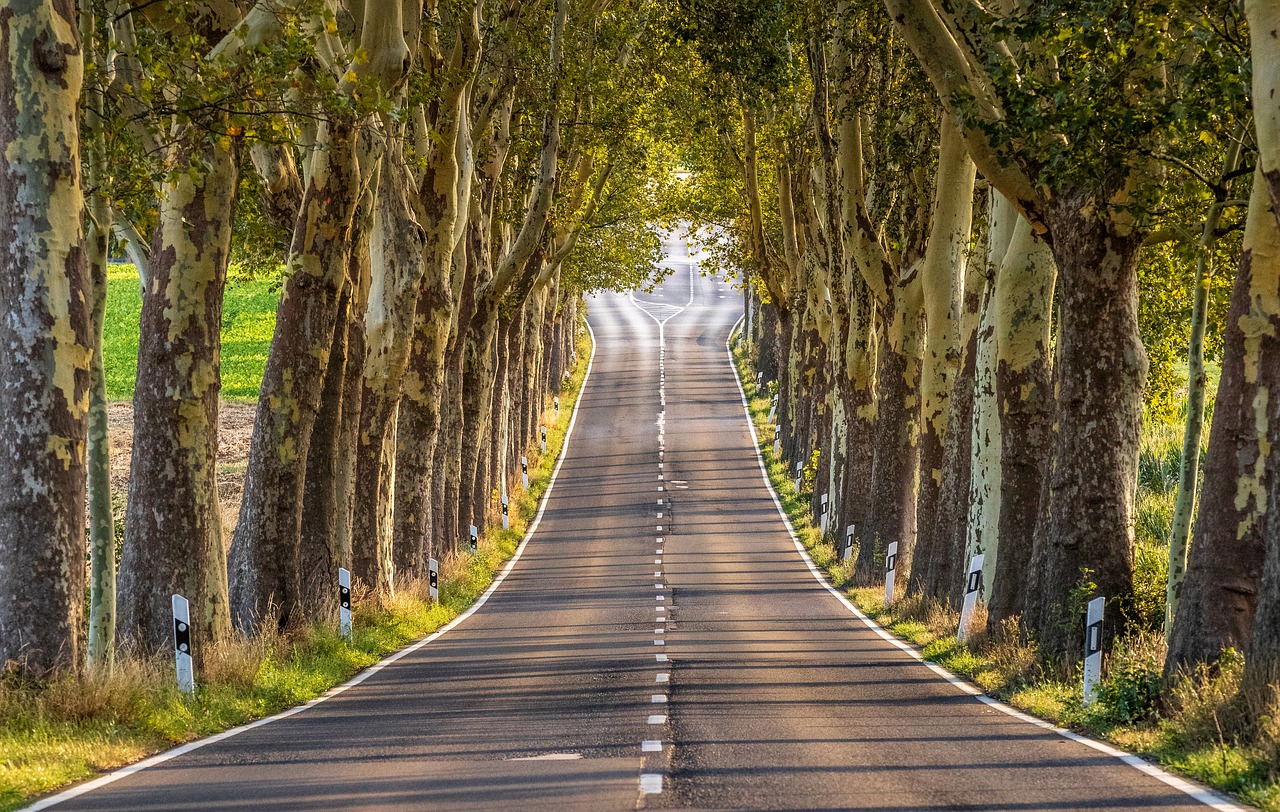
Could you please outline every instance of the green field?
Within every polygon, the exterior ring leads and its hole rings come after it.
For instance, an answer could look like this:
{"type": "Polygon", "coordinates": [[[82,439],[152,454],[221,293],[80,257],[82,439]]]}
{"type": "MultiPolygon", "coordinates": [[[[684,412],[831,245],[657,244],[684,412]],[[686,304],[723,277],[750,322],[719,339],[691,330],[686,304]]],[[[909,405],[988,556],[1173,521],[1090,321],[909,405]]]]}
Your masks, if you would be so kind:
{"type": "MultiPolygon", "coordinates": [[[[257,399],[275,325],[275,315],[280,293],[280,279],[272,278],[229,281],[226,287],[222,331],[222,397],[232,401],[253,401],[257,399]]],[[[127,400],[133,397],[137,368],[141,298],[138,276],[134,265],[112,265],[108,273],[108,295],[103,348],[107,392],[109,400],[127,400]]]]}

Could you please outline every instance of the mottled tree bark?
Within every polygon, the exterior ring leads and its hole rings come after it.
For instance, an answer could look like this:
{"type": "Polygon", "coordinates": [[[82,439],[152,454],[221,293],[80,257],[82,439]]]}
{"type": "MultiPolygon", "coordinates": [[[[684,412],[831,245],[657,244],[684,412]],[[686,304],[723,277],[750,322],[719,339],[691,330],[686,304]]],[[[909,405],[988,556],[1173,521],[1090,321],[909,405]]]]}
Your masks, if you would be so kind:
{"type": "Polygon", "coordinates": [[[1086,581],[1097,586],[1084,592],[1122,603],[1132,594],[1133,499],[1147,364],[1137,325],[1137,258],[1144,235],[1097,213],[1090,193],[1063,190],[1045,212],[1054,237],[1053,252],[1062,283],[1060,343],[1058,349],[1056,428],[1047,473],[1048,481],[1032,554],[1032,583],[1024,597],[1028,620],[1038,632],[1042,651],[1051,656],[1074,654],[1082,644],[1083,616],[1074,617],[1069,610],[1072,593],[1086,581]]]}
{"type": "MultiPolygon", "coordinates": [[[[1271,516],[1277,512],[1270,499],[1280,462],[1280,400],[1270,393],[1280,375],[1280,234],[1265,177],[1256,172],[1242,251],[1225,326],[1221,377],[1215,402],[1204,473],[1204,487],[1178,610],[1170,637],[1165,669],[1167,676],[1217,658],[1227,646],[1248,652],[1259,606],[1260,577],[1266,565],[1271,516]]],[[[1273,618],[1259,619],[1257,629],[1275,625],[1273,618]]]]}
{"type": "Polygon", "coordinates": [[[134,397],[134,443],[119,588],[119,631],[122,642],[144,652],[168,648],[172,639],[171,594],[180,593],[190,600],[194,657],[198,664],[204,645],[225,635],[230,627],[225,545],[217,480],[222,305],[232,233],[233,203],[238,180],[239,148],[227,149],[206,137],[202,128],[190,127],[170,150],[170,160],[181,169],[160,190],[160,218],[152,240],[150,277],[143,294],[137,380],[134,397]]]}
{"type": "Polygon", "coordinates": [[[1052,439],[1053,397],[1050,350],[1051,312],[1057,268],[1046,244],[1034,236],[1028,221],[1019,217],[997,279],[993,304],[996,339],[996,393],[1000,454],[998,488],[998,548],[988,597],[988,628],[994,632],[1003,621],[1016,614],[1023,601],[1052,439]]]}
{"type": "Polygon", "coordinates": [[[857,529],[859,549],[855,569],[856,578],[862,583],[874,582],[882,575],[874,567],[875,557],[885,551],[890,543],[898,543],[899,560],[904,564],[910,561],[915,533],[916,482],[918,467],[917,423],[919,412],[918,386],[920,365],[918,324],[920,308],[919,279],[913,279],[893,292],[893,299],[882,307],[881,319],[888,327],[887,340],[880,356],[877,377],[877,416],[868,518],[864,526],[857,529]]]}
{"type": "Polygon", "coordinates": [[[961,136],[950,115],[942,116],[938,165],[929,240],[919,272],[926,323],[920,386],[921,407],[918,445],[920,477],[916,515],[922,517],[917,526],[917,536],[908,585],[908,593],[937,597],[944,588],[935,567],[945,555],[936,531],[944,469],[944,443],[948,442],[949,402],[961,356],[959,325],[960,298],[972,221],[972,208],[975,168],[965,151],[961,136]]]}
{"type": "Polygon", "coordinates": [[[230,553],[232,615],[238,628],[248,631],[265,624],[282,628],[297,620],[302,601],[300,546],[302,504],[307,456],[338,322],[340,297],[346,279],[352,224],[360,193],[356,127],[340,118],[323,126],[327,129],[314,155],[309,179],[295,228],[288,279],[277,313],[277,321],[258,406],[239,521],[230,553]]]}
{"type": "Polygon", "coordinates": [[[18,3],[0,0],[0,155],[0,246],[0,382],[1,457],[7,463],[0,472],[0,663],[34,676],[81,665],[83,654],[86,442],[92,344],[90,333],[91,284],[86,271],[81,218],[83,203],[79,172],[78,109],[84,67],[73,5],[69,0],[18,3]]]}
{"type": "Polygon", "coordinates": [[[393,537],[397,417],[410,355],[417,298],[425,264],[425,235],[410,204],[409,178],[398,153],[394,149],[383,167],[373,223],[372,256],[372,283],[364,321],[366,344],[362,373],[363,383],[357,463],[357,489],[353,530],[353,573],[372,589],[385,592],[393,587],[393,537]]]}

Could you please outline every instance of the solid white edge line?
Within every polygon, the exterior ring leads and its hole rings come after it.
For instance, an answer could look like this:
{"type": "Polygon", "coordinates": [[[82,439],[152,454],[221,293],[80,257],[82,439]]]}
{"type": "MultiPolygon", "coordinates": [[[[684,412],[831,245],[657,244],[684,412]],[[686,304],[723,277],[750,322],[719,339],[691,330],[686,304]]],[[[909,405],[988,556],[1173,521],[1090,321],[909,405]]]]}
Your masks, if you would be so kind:
{"type": "Polygon", "coordinates": [[[432,634],[390,655],[359,673],[347,682],[330,689],[320,696],[306,703],[267,717],[171,749],[113,771],[22,808],[27,812],[47,809],[177,757],[305,711],[354,687],[389,665],[429,644],[460,624],[483,606],[512,570],[539,526],[563,463],[568,455],[569,445],[593,366],[597,343],[590,322],[585,322],[592,344],[589,360],[560,453],[537,512],[525,535],[507,563],[488,588],[468,609],[432,634]]]}
{"type": "Polygon", "coordinates": [[[745,320],[743,315],[732,327],[725,344],[730,367],[739,391],[759,468],[766,487],[793,543],[815,580],[876,634],[924,665],[947,682],[985,704],[1012,717],[1052,732],[1110,756],[1182,792],[1206,806],[1221,812],[1246,812],[1247,808],[1235,804],[1217,792],[1187,779],[1172,774],[1138,756],[1097,740],[1073,732],[1015,709],[985,695],[982,690],[938,665],[924,660],[919,651],[890,633],[865,614],[829,582],[813,561],[797,535],[768,476],[744,388],[733,358],[732,339],[745,320]]]}

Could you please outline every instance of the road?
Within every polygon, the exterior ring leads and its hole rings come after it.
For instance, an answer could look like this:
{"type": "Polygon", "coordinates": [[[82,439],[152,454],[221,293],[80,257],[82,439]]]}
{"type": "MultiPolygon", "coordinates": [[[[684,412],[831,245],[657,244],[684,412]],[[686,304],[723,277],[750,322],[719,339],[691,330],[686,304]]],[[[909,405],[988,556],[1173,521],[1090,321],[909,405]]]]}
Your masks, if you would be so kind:
{"type": "Polygon", "coordinates": [[[183,753],[55,805],[58,810],[280,810],[493,809],[619,810],[639,808],[765,809],[1062,810],[1205,809],[1188,795],[1106,754],[981,703],[873,632],[815,579],[793,543],[764,482],[724,343],[742,302],[728,284],[696,275],[677,249],[671,277],[651,294],[594,296],[589,313],[598,347],[565,455],[539,527],[504,580],[477,611],[446,634],[387,665],[360,683],[306,710],[183,753]]]}

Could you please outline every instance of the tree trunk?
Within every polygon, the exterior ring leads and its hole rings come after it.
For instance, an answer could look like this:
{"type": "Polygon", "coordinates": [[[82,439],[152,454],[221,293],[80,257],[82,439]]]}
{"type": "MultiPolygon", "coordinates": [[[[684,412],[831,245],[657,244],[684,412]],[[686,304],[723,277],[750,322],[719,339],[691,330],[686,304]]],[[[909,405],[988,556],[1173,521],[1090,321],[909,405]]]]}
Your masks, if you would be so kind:
{"type": "Polygon", "coordinates": [[[919,273],[926,321],[926,330],[920,388],[921,403],[919,449],[920,480],[916,515],[925,518],[918,523],[914,557],[908,584],[909,593],[937,596],[940,588],[939,577],[933,568],[942,556],[941,541],[935,533],[944,468],[944,444],[948,441],[949,401],[961,355],[959,328],[959,305],[972,219],[972,208],[975,167],[966,152],[959,131],[949,115],[943,115],[929,241],[919,273]]]}
{"type": "Polygon", "coordinates": [[[83,655],[86,447],[92,348],[90,306],[92,291],[85,264],[81,218],[83,202],[79,176],[78,109],[83,71],[74,4],[61,0],[19,3],[0,1],[0,151],[0,245],[0,370],[0,420],[6,428],[0,441],[0,457],[7,462],[0,474],[0,664],[14,663],[24,673],[36,676],[81,666],[83,655]]]}
{"type": "Polygon", "coordinates": [[[90,592],[87,656],[89,665],[109,669],[114,667],[116,642],[116,550],[110,476],[110,439],[108,427],[107,398],[102,346],[107,296],[107,269],[111,211],[105,199],[96,193],[88,202],[87,264],[92,286],[92,331],[93,345],[88,433],[88,466],[87,489],[89,524],[90,592]]]}
{"type": "Polygon", "coordinates": [[[966,271],[962,308],[959,320],[961,360],[953,381],[948,407],[947,442],[944,446],[943,471],[933,529],[935,544],[931,578],[924,580],[924,592],[958,608],[962,599],[966,563],[964,559],[968,535],[969,497],[973,459],[972,432],[977,356],[977,330],[982,301],[985,296],[985,276],[980,262],[969,262],[966,271]]]}
{"type": "Polygon", "coordinates": [[[884,350],[880,357],[877,378],[877,416],[868,521],[857,530],[859,548],[855,575],[860,583],[873,583],[882,574],[875,569],[875,557],[887,550],[889,544],[897,542],[899,559],[905,564],[910,561],[915,532],[916,485],[918,466],[917,424],[919,412],[918,386],[920,365],[918,316],[920,307],[919,279],[915,279],[893,291],[893,298],[881,308],[881,320],[888,328],[884,350]]]}
{"type": "Polygon", "coordinates": [[[283,628],[296,620],[301,603],[300,544],[304,474],[339,315],[340,293],[347,280],[352,224],[361,191],[357,155],[357,130],[351,123],[341,119],[329,123],[312,158],[311,173],[294,233],[289,278],[277,312],[277,321],[256,415],[240,517],[231,549],[232,613],[237,627],[247,632],[265,624],[283,628]]]}
{"type": "Polygon", "coordinates": [[[994,633],[1003,621],[1015,615],[1023,603],[1045,478],[1052,441],[1053,395],[1050,352],[1051,314],[1056,274],[1053,258],[1046,244],[1034,236],[1029,223],[1019,216],[997,280],[993,304],[996,347],[996,394],[999,438],[998,553],[994,558],[987,604],[989,629],[994,633]]]}
{"type": "Polygon", "coordinates": [[[1052,656],[1076,656],[1083,639],[1083,606],[1074,606],[1072,598],[1102,596],[1122,607],[1131,595],[1133,508],[1146,359],[1137,324],[1137,260],[1143,236],[1099,215],[1090,196],[1065,189],[1045,212],[1054,238],[1053,253],[1062,281],[1056,432],[1053,440],[1045,502],[1041,506],[1031,568],[1034,583],[1025,595],[1028,619],[1038,631],[1042,652],[1052,656]]]}
{"type": "MultiPolygon", "coordinates": [[[[1204,336],[1207,324],[1209,281],[1206,275],[1213,245],[1216,241],[1225,205],[1225,189],[1217,194],[1206,215],[1198,247],[1189,335],[1187,411],[1174,512],[1171,524],[1166,593],[1166,615],[1164,627],[1167,639],[1171,634],[1187,563],[1187,551],[1193,525],[1200,468],[1201,439],[1203,430],[1207,378],[1204,353],[1204,336]]],[[[1224,188],[1239,167],[1242,142],[1248,133],[1242,125],[1228,148],[1219,182],[1224,188]]]]}
{"type": "MultiPolygon", "coordinates": [[[[1243,246],[1224,332],[1222,370],[1214,408],[1204,475],[1204,489],[1165,667],[1167,677],[1217,658],[1225,647],[1249,650],[1259,603],[1260,579],[1267,557],[1270,516],[1276,513],[1275,503],[1267,501],[1280,467],[1280,399],[1269,394],[1280,379],[1280,233],[1264,175],[1255,173],[1243,246]]],[[[1256,626],[1266,640],[1274,618],[1262,618],[1256,626]]],[[[1276,603],[1268,607],[1274,616],[1276,603]]],[[[1274,580],[1274,567],[1267,574],[1274,580]]]]}
{"type": "MultiPolygon", "coordinates": [[[[410,206],[408,180],[399,157],[394,150],[384,165],[375,210],[372,246],[372,284],[364,322],[366,349],[362,367],[363,388],[357,466],[358,489],[353,529],[354,546],[353,573],[375,591],[385,592],[392,588],[397,415],[410,356],[417,300],[425,263],[425,235],[410,206]]],[[[410,437],[411,442],[420,442],[422,438],[410,437]]]]}
{"type": "Polygon", "coordinates": [[[170,159],[180,168],[160,192],[160,217],[152,242],[150,278],[143,297],[137,379],[134,400],[134,443],[119,587],[119,630],[121,641],[145,652],[170,648],[173,629],[171,595],[179,592],[191,602],[193,654],[198,664],[205,645],[226,635],[230,627],[225,544],[217,481],[222,306],[232,231],[233,203],[238,181],[239,151],[204,142],[204,132],[191,127],[171,150],[170,159]]]}

